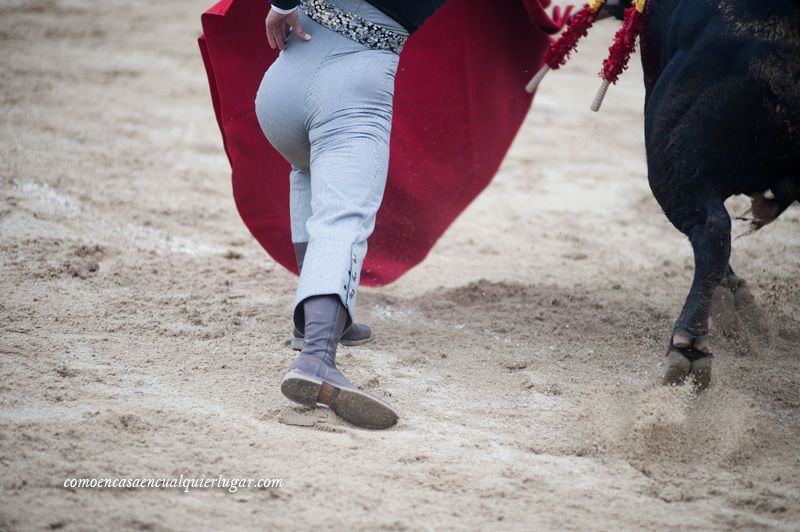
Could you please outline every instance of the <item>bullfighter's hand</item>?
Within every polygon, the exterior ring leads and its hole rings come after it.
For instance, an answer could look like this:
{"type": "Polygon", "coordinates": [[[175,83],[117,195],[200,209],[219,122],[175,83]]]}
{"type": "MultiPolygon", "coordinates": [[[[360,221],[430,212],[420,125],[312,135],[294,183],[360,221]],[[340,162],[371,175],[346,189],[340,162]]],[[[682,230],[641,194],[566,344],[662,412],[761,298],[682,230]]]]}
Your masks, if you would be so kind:
{"type": "Polygon", "coordinates": [[[311,36],[305,33],[301,26],[299,14],[299,10],[295,9],[287,14],[282,14],[271,9],[266,18],[266,31],[269,44],[272,49],[276,48],[283,50],[285,46],[290,30],[300,38],[305,41],[311,40],[311,36]]]}

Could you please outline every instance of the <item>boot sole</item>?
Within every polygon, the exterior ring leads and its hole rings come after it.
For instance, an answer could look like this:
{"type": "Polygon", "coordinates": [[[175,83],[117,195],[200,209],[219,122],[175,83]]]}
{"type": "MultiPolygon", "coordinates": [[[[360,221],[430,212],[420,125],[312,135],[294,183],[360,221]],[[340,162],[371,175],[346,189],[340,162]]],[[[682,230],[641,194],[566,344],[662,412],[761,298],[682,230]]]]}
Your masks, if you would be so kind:
{"type": "Polygon", "coordinates": [[[388,404],[357,389],[341,388],[325,382],[321,378],[296,370],[288,372],[281,383],[281,391],[288,399],[305,406],[314,408],[320,404],[327,406],[341,418],[356,426],[372,429],[385,429],[394,425],[398,421],[398,416],[388,404]]]}
{"type": "MultiPolygon", "coordinates": [[[[349,347],[359,346],[364,344],[369,343],[374,339],[374,335],[370,335],[369,337],[359,340],[346,340],[344,339],[340,340],[340,344],[349,347]]],[[[302,351],[304,344],[304,339],[295,337],[292,337],[290,344],[292,350],[298,351],[302,351]]]]}

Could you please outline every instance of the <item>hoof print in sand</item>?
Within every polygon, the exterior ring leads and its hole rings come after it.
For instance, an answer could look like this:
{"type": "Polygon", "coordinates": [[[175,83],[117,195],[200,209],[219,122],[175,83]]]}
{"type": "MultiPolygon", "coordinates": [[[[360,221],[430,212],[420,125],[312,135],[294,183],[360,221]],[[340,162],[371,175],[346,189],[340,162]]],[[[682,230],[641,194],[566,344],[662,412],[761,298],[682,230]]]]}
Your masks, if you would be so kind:
{"type": "Polygon", "coordinates": [[[100,268],[100,263],[105,256],[105,250],[100,246],[95,243],[90,245],[82,245],[76,249],[72,256],[64,263],[63,270],[66,275],[83,279],[85,279],[97,273],[100,268]]]}

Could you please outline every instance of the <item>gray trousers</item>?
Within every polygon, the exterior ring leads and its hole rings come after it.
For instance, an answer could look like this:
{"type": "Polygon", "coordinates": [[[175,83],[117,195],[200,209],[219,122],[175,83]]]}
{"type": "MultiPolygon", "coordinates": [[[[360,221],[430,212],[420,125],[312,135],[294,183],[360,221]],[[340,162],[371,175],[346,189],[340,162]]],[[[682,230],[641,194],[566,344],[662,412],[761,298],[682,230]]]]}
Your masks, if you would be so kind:
{"type": "MultiPolygon", "coordinates": [[[[361,269],[387,179],[395,75],[399,57],[391,52],[371,49],[320,25],[301,13],[303,29],[313,37],[307,43],[291,35],[286,47],[264,75],[256,99],[256,110],[259,122],[267,138],[293,167],[289,177],[292,239],[295,243],[307,242],[308,246],[296,294],[294,320],[298,329],[303,330],[302,302],[312,296],[329,294],[338,295],[354,321],[361,269]]],[[[334,0],[339,7],[392,30],[406,34],[402,26],[363,0],[334,0]]]]}

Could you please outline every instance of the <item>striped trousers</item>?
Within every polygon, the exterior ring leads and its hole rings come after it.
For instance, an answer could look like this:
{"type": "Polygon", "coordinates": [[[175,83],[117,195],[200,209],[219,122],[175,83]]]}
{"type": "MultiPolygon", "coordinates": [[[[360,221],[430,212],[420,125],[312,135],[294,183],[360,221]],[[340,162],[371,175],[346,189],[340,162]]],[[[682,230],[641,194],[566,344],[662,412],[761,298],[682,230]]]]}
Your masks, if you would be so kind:
{"type": "MultiPolygon", "coordinates": [[[[279,57],[264,75],[256,97],[256,110],[259,122],[267,138],[292,166],[289,177],[292,241],[308,245],[295,299],[294,322],[303,331],[302,302],[311,296],[337,294],[349,313],[350,321],[354,320],[361,269],[367,250],[367,240],[374,228],[376,216],[384,192],[388,169],[394,83],[399,57],[391,52],[369,48],[318,24],[301,13],[303,29],[313,37],[307,43],[291,35],[279,57]]],[[[363,0],[334,0],[337,6],[396,32],[407,33],[399,24],[363,0]]]]}

